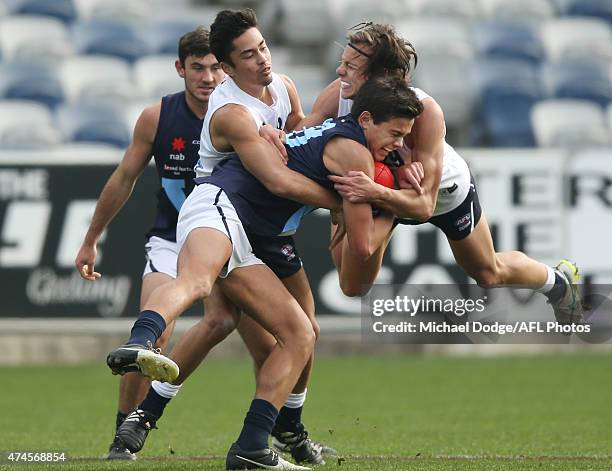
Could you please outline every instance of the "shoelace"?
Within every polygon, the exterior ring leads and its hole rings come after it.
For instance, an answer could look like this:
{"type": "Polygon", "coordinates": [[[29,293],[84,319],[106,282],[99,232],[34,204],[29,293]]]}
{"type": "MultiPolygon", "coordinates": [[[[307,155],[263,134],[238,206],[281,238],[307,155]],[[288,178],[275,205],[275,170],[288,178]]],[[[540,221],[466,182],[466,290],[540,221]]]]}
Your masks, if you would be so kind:
{"type": "Polygon", "coordinates": [[[150,340],[147,340],[146,347],[147,349],[152,351],[157,354],[161,354],[161,348],[155,348],[153,344],[150,340]]]}

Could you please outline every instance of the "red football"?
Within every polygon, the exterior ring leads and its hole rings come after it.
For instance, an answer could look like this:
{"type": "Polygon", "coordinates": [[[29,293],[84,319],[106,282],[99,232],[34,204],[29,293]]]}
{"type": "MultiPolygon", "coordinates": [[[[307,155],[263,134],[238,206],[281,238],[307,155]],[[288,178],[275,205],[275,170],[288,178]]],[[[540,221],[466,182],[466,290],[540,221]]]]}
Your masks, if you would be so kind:
{"type": "Polygon", "coordinates": [[[394,189],[395,187],[395,181],[394,176],[390,168],[385,164],[381,162],[375,162],[374,181],[379,184],[389,188],[394,189]]]}

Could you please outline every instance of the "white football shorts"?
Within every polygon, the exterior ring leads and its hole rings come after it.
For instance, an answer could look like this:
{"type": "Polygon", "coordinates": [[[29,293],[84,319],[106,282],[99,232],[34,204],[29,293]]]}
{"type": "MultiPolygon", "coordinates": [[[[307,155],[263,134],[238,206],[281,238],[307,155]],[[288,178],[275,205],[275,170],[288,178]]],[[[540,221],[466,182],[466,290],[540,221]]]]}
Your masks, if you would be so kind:
{"type": "MultiPolygon", "coordinates": [[[[196,186],[184,203],[179,213],[177,228],[177,240],[179,252],[190,232],[197,228],[212,228],[220,231],[227,235],[233,246],[231,257],[219,276],[224,278],[234,269],[255,265],[264,264],[260,259],[255,256],[247,235],[235,209],[222,189],[211,184],[201,184],[196,186]]],[[[202,247],[202,250],[207,250],[207,247],[202,247]]]]}

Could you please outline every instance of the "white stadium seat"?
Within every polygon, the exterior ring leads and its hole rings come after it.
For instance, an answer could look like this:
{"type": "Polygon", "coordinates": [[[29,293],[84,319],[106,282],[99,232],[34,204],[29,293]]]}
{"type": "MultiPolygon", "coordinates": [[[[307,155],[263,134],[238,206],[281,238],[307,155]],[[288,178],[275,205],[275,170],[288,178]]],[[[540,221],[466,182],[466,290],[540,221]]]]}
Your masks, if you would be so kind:
{"type": "Polygon", "coordinates": [[[1,100],[0,105],[0,148],[7,149],[24,149],[53,147],[61,142],[61,134],[53,125],[53,117],[48,108],[41,103],[22,100],[1,100]]]}
{"type": "Polygon", "coordinates": [[[411,0],[412,11],[415,15],[422,16],[446,16],[450,17],[471,19],[475,18],[482,17],[484,13],[480,0],[463,0],[459,1],[455,0],[411,0]]]}
{"type": "Polygon", "coordinates": [[[99,103],[124,103],[138,98],[139,94],[133,84],[130,64],[120,58],[97,55],[79,55],[67,59],[60,65],[60,79],[64,88],[65,95],[70,102],[99,103]]]}
{"type": "Polygon", "coordinates": [[[177,55],[152,55],[143,57],[135,62],[133,69],[134,80],[137,87],[142,93],[146,97],[158,98],[164,95],[181,91],[184,87],[184,81],[178,74],[174,65],[177,55]]]}
{"type": "Polygon", "coordinates": [[[537,144],[541,147],[566,147],[599,146],[608,144],[609,140],[608,133],[604,123],[604,114],[601,107],[589,101],[565,99],[542,100],[533,106],[531,113],[531,119],[537,144]]]}
{"type": "Polygon", "coordinates": [[[553,17],[556,13],[554,4],[549,0],[481,0],[485,14],[488,16],[498,19],[509,20],[519,22],[538,22],[553,17]]]}
{"type": "Polygon", "coordinates": [[[565,52],[568,48],[575,48],[579,47],[588,50],[591,44],[596,44],[602,41],[612,40],[612,30],[607,22],[602,19],[575,17],[560,18],[550,19],[542,25],[541,30],[542,41],[549,57],[554,60],[560,60],[564,58],[565,52]]]}
{"type": "Polygon", "coordinates": [[[3,60],[38,60],[53,61],[66,56],[74,54],[74,49],[69,37],[69,33],[64,23],[58,19],[49,17],[22,15],[0,17],[0,42],[3,60]]]}

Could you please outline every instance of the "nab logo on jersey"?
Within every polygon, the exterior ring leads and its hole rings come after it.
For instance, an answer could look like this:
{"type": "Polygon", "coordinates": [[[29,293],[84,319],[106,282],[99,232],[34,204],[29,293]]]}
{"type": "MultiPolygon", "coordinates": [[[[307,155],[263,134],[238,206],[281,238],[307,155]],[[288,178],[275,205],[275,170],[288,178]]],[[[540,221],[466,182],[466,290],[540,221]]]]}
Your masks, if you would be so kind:
{"type": "Polygon", "coordinates": [[[172,151],[178,153],[170,153],[168,157],[172,160],[176,160],[183,161],[185,160],[185,156],[182,152],[185,148],[186,142],[184,138],[180,137],[174,137],[171,143],[172,151]]]}

